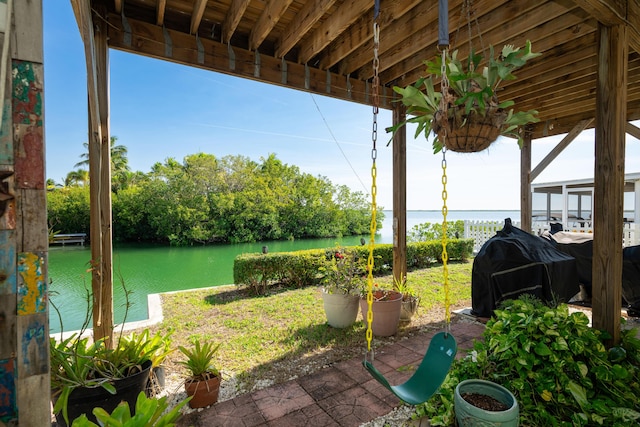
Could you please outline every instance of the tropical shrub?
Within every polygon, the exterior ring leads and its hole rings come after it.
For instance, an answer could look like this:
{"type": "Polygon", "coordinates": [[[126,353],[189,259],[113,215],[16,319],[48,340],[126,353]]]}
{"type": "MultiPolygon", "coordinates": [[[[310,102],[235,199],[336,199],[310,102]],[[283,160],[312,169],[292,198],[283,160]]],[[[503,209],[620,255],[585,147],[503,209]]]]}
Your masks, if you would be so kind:
{"type": "MultiPolygon", "coordinates": [[[[440,240],[442,237],[442,223],[432,223],[426,222],[414,226],[407,232],[407,240],[410,242],[415,242],[435,240],[440,240]]],[[[455,221],[447,221],[447,238],[451,239],[459,237],[464,235],[464,220],[457,220],[455,221]]]]}
{"type": "MultiPolygon", "coordinates": [[[[244,285],[257,294],[264,294],[271,284],[280,283],[290,286],[298,287],[318,284],[319,280],[334,271],[333,262],[337,270],[339,263],[335,256],[336,249],[330,248],[265,254],[259,253],[237,255],[234,261],[234,283],[238,285],[244,285]]],[[[407,245],[407,265],[409,269],[424,267],[440,260],[442,251],[442,241],[430,241],[426,242],[411,243],[407,245]]],[[[393,263],[393,244],[379,244],[374,247],[374,262],[373,275],[381,275],[391,271],[393,263]]],[[[450,260],[466,260],[472,255],[473,245],[473,239],[457,239],[448,242],[447,249],[450,260]]],[[[339,251],[359,260],[368,260],[369,250],[367,245],[343,247],[339,251]]]]}
{"type": "Polygon", "coordinates": [[[454,424],[453,397],[455,386],[462,380],[473,378],[486,379],[500,384],[513,392],[520,406],[520,424],[526,426],[603,426],[620,427],[636,425],[640,422],[640,342],[637,329],[621,331],[621,344],[608,350],[603,342],[611,337],[605,333],[590,327],[588,317],[582,312],[569,313],[567,304],[551,308],[536,300],[526,297],[519,300],[505,302],[487,324],[482,341],[475,342],[473,350],[464,358],[455,362],[439,392],[427,402],[416,407],[415,417],[429,417],[432,426],[450,426],[454,424]]]}

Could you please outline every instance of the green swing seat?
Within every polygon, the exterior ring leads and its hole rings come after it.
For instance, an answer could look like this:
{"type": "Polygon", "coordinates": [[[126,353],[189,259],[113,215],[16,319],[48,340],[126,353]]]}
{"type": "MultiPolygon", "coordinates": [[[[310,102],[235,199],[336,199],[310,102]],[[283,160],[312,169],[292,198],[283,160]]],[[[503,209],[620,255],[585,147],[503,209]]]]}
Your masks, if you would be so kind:
{"type": "Polygon", "coordinates": [[[418,368],[415,372],[405,383],[398,385],[390,385],[386,379],[375,367],[369,360],[364,359],[363,364],[366,369],[373,377],[376,380],[404,402],[411,405],[416,405],[426,402],[432,395],[436,393],[444,381],[457,352],[457,345],[453,336],[447,332],[438,332],[432,339],[425,355],[418,368]]]}

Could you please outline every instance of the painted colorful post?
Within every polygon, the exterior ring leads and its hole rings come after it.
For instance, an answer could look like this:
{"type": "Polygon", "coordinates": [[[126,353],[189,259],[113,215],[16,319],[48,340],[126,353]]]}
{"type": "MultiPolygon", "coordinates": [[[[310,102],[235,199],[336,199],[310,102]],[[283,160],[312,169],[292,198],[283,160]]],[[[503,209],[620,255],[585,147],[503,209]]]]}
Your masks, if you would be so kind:
{"type": "Polygon", "coordinates": [[[43,113],[43,63],[42,0],[19,1],[15,0],[0,0],[0,49],[6,49],[11,55],[1,55],[0,64],[0,383],[0,425],[47,425],[51,424],[50,403],[49,338],[47,286],[48,234],[46,212],[46,191],[45,187],[43,113]]]}

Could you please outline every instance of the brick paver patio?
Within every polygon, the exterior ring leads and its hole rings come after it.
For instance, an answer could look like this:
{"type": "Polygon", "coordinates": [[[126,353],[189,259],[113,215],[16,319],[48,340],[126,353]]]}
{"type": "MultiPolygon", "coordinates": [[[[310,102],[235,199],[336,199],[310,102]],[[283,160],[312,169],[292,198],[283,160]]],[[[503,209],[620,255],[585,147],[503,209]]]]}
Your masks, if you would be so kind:
{"type": "MultiPolygon", "coordinates": [[[[214,405],[201,411],[188,414],[177,423],[179,427],[219,426],[226,427],[280,426],[285,427],[310,426],[319,427],[328,426],[355,427],[390,412],[401,403],[396,397],[372,378],[363,367],[361,357],[334,364],[310,375],[279,384],[214,405]]],[[[392,384],[402,383],[409,377],[421,361],[431,338],[438,331],[431,331],[414,335],[387,346],[376,349],[375,365],[392,384]]],[[[481,337],[485,326],[476,322],[459,321],[451,323],[451,331],[458,344],[458,358],[463,356],[472,348],[473,340],[481,337]]]]}

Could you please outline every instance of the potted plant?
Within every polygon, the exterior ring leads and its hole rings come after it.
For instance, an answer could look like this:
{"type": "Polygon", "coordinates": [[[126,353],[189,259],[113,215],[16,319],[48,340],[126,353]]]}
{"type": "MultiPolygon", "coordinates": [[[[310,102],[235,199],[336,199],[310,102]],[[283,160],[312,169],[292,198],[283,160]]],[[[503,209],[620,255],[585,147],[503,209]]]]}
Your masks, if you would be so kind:
{"type": "Polygon", "coordinates": [[[142,351],[147,354],[151,362],[151,369],[146,389],[147,397],[158,395],[165,385],[165,368],[163,363],[168,355],[176,349],[172,347],[172,342],[171,338],[172,332],[165,334],[158,332],[152,336],[149,330],[145,329],[141,334],[145,342],[145,346],[142,351]]]}
{"type": "Polygon", "coordinates": [[[175,426],[176,422],[180,416],[180,409],[187,403],[188,399],[183,400],[176,405],[170,408],[167,396],[158,399],[152,398],[148,398],[142,392],[138,395],[134,412],[132,415],[128,402],[123,401],[110,413],[102,408],[94,408],[93,413],[100,424],[97,424],[89,420],[84,414],[73,422],[73,427],[86,427],[111,426],[133,427],[142,426],[157,426],[170,427],[175,426]]]}
{"type": "MultiPolygon", "coordinates": [[[[392,289],[384,289],[375,284],[373,291],[373,296],[372,309],[373,313],[372,330],[373,335],[383,337],[394,335],[397,331],[402,307],[402,293],[392,289]]],[[[360,305],[363,319],[366,323],[367,319],[368,305],[366,293],[363,292],[360,301],[360,305]]]]}
{"type": "Polygon", "coordinates": [[[536,110],[514,112],[512,100],[499,101],[497,94],[500,84],[504,81],[517,79],[513,72],[524,65],[527,61],[540,55],[531,51],[531,41],[527,41],[524,48],[515,48],[511,45],[505,45],[496,57],[493,46],[489,48],[490,53],[486,61],[483,55],[472,50],[468,58],[463,61],[459,59],[457,51],[446,51],[444,60],[439,56],[433,61],[426,61],[428,76],[405,88],[394,87],[394,91],[402,96],[401,101],[407,108],[407,113],[414,116],[397,125],[387,129],[393,132],[407,123],[417,123],[416,137],[422,132],[428,140],[430,133],[434,134],[433,145],[434,153],[441,151],[444,145],[447,149],[462,152],[476,152],[485,149],[500,135],[516,137],[521,146],[522,140],[520,126],[539,121],[536,110]],[[443,80],[439,92],[435,88],[434,77],[443,80]]]}
{"type": "Polygon", "coordinates": [[[357,318],[358,308],[359,292],[364,282],[364,267],[361,260],[355,252],[338,249],[331,253],[320,271],[324,274],[321,280],[322,286],[321,293],[328,325],[337,328],[345,328],[351,326],[357,318]]]}
{"type": "Polygon", "coordinates": [[[504,387],[494,382],[478,379],[469,379],[461,382],[455,387],[454,402],[454,409],[458,427],[471,427],[481,425],[497,425],[505,427],[517,427],[519,423],[519,407],[514,395],[504,387]]]}
{"type": "Polygon", "coordinates": [[[108,411],[114,410],[121,401],[126,401],[133,407],[139,393],[145,390],[152,364],[148,354],[144,349],[153,350],[143,334],[134,334],[124,337],[120,337],[113,347],[109,347],[104,339],[93,341],[88,337],[81,338],[81,334],[75,334],[58,342],[54,337],[50,338],[50,356],[52,399],[58,424],[63,426],[70,425],[71,421],[85,414],[93,421],[92,408],[101,407],[108,411]]]}
{"type": "Polygon", "coordinates": [[[220,346],[211,342],[200,343],[200,340],[194,339],[192,348],[187,348],[183,346],[178,347],[180,351],[188,358],[178,363],[186,367],[190,374],[185,382],[185,390],[188,396],[193,398],[189,402],[190,408],[200,408],[209,406],[217,402],[219,394],[221,379],[220,373],[213,363],[214,358],[220,346]]]}
{"type": "Polygon", "coordinates": [[[397,280],[394,276],[394,289],[401,293],[402,293],[402,299],[400,321],[410,321],[417,310],[420,300],[414,289],[407,284],[407,278],[405,274],[401,280],[397,280]]]}

